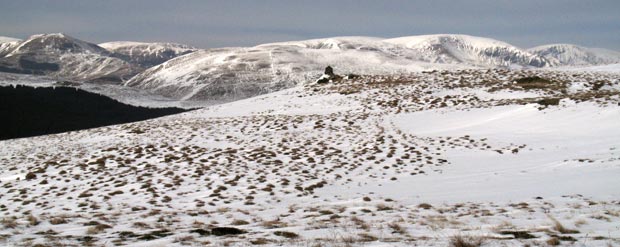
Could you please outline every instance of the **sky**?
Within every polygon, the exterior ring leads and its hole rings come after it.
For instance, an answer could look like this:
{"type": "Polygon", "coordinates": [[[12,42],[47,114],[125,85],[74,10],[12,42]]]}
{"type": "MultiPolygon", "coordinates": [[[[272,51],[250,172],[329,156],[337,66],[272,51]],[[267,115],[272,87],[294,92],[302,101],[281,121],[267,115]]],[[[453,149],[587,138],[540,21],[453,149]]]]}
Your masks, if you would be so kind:
{"type": "Polygon", "coordinates": [[[222,1],[194,0],[0,0],[0,35],[24,39],[33,34],[62,32],[74,37],[95,43],[111,41],[175,42],[203,48],[238,46],[251,46],[263,43],[340,36],[368,36],[389,38],[425,34],[453,33],[487,37],[504,41],[522,48],[555,43],[568,43],[586,46],[612,49],[620,51],[620,0],[444,0],[422,1],[387,0],[380,1],[366,0],[271,0],[253,1],[228,0],[222,1]]]}

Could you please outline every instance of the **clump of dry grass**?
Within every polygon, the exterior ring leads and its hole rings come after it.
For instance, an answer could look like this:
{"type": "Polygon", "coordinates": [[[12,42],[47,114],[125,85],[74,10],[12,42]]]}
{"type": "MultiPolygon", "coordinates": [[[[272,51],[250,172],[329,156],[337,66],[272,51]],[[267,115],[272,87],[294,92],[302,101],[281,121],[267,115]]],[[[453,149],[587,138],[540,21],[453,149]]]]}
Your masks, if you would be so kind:
{"type": "Polygon", "coordinates": [[[39,224],[40,222],[36,217],[31,214],[29,214],[26,218],[29,224],[29,225],[34,226],[39,224]]]}
{"type": "Polygon", "coordinates": [[[90,235],[92,235],[97,234],[102,232],[106,229],[113,228],[109,225],[103,224],[97,224],[99,225],[92,226],[87,229],[86,233],[90,235]]]}
{"type": "Polygon", "coordinates": [[[547,216],[553,221],[554,225],[553,224],[553,229],[563,234],[575,234],[580,232],[578,231],[573,229],[569,229],[563,226],[558,220],[553,217],[549,215],[547,216]]]}
{"type": "Polygon", "coordinates": [[[555,105],[559,105],[559,103],[561,99],[559,98],[545,98],[535,102],[538,103],[540,105],[546,106],[555,105]]]}
{"type": "Polygon", "coordinates": [[[235,225],[248,225],[249,223],[249,222],[244,220],[238,219],[235,220],[230,224],[235,225]]]}
{"type": "Polygon", "coordinates": [[[50,224],[55,225],[63,224],[67,223],[67,220],[63,217],[54,217],[49,220],[50,224]]]}
{"type": "Polygon", "coordinates": [[[397,222],[392,222],[388,224],[388,226],[391,230],[392,228],[393,233],[403,234],[407,233],[406,232],[402,226],[397,222]]]}
{"type": "Polygon", "coordinates": [[[553,246],[557,246],[561,244],[560,240],[556,237],[551,237],[553,238],[549,238],[546,242],[548,245],[553,246]]]}
{"type": "Polygon", "coordinates": [[[28,180],[36,179],[36,177],[37,177],[35,173],[31,172],[30,172],[26,174],[25,179],[28,180]]]}
{"type": "Polygon", "coordinates": [[[378,211],[384,211],[393,210],[393,208],[387,205],[383,204],[378,204],[376,207],[378,211]]]}
{"type": "Polygon", "coordinates": [[[376,236],[372,235],[369,233],[359,233],[358,236],[360,237],[360,241],[363,242],[373,242],[378,240],[378,238],[376,236]]]}
{"type": "Polygon", "coordinates": [[[299,235],[295,233],[286,231],[276,231],[275,230],[274,235],[291,239],[294,239],[299,237],[299,235]]]}
{"type": "Polygon", "coordinates": [[[481,246],[484,242],[484,238],[480,236],[468,236],[456,235],[452,237],[451,237],[449,241],[449,246],[452,247],[477,247],[481,246]]]}
{"type": "Polygon", "coordinates": [[[417,206],[420,208],[425,209],[427,210],[432,208],[432,205],[431,205],[427,203],[422,203],[417,206]]]}
{"type": "Polygon", "coordinates": [[[270,229],[286,227],[288,224],[279,220],[274,220],[270,221],[265,221],[260,224],[265,228],[270,229]]]}
{"type": "Polygon", "coordinates": [[[135,227],[142,229],[151,229],[151,226],[146,223],[142,222],[134,222],[132,225],[135,227]]]}
{"type": "Polygon", "coordinates": [[[0,222],[5,228],[13,228],[17,227],[18,223],[16,222],[16,218],[14,217],[4,217],[0,222]]]}
{"type": "Polygon", "coordinates": [[[364,230],[368,230],[370,229],[370,225],[363,220],[355,216],[353,216],[352,218],[351,216],[351,221],[356,224],[355,225],[364,230]]]}
{"type": "Polygon", "coordinates": [[[193,241],[195,239],[194,236],[190,235],[184,235],[186,236],[181,236],[175,237],[175,238],[174,242],[178,242],[185,245],[189,245],[189,242],[193,241]]]}
{"type": "Polygon", "coordinates": [[[250,240],[250,242],[251,244],[256,245],[264,245],[269,243],[270,241],[268,239],[262,238],[256,238],[258,239],[250,240]]]}

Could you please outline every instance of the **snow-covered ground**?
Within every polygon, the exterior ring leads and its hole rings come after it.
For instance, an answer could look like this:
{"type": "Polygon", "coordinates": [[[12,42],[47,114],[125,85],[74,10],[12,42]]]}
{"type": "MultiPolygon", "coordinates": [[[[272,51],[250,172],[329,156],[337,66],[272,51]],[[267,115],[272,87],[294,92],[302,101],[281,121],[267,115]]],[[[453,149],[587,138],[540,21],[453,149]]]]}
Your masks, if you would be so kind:
{"type": "MultiPolygon", "coordinates": [[[[504,146],[519,145],[524,147],[516,154],[509,157],[502,153],[459,148],[448,150],[443,156],[453,164],[442,169],[441,173],[388,184],[370,184],[352,189],[358,194],[364,194],[370,191],[393,198],[410,199],[412,203],[419,200],[436,203],[446,203],[464,201],[504,202],[525,200],[539,196],[547,198],[573,194],[584,194],[603,200],[612,200],[620,197],[620,185],[617,181],[620,174],[617,164],[620,153],[617,147],[620,136],[617,122],[620,117],[620,111],[617,107],[603,108],[589,103],[573,104],[569,101],[557,109],[539,110],[536,104],[503,106],[463,111],[449,109],[431,110],[399,115],[388,121],[400,130],[421,137],[438,138],[468,135],[472,138],[483,139],[492,146],[504,146]],[[405,186],[409,190],[399,190],[405,186]]],[[[342,188],[338,188],[335,193],[342,193],[342,188]]]]}
{"type": "Polygon", "coordinates": [[[585,66],[581,67],[577,66],[573,67],[561,67],[555,69],[557,70],[571,71],[580,72],[586,71],[593,72],[601,72],[616,73],[620,73],[620,63],[615,63],[617,64],[612,64],[593,66],[585,66]]]}
{"type": "Polygon", "coordinates": [[[299,86],[273,93],[176,115],[140,122],[46,136],[0,141],[0,207],[3,218],[0,228],[0,244],[29,246],[37,244],[77,246],[89,245],[170,246],[446,246],[460,237],[469,242],[481,241],[486,246],[540,246],[557,244],[572,246],[612,246],[620,244],[620,181],[620,78],[614,73],[543,70],[452,70],[384,76],[365,76],[335,84],[299,86]],[[222,227],[232,227],[243,232],[221,236],[222,227]]]}

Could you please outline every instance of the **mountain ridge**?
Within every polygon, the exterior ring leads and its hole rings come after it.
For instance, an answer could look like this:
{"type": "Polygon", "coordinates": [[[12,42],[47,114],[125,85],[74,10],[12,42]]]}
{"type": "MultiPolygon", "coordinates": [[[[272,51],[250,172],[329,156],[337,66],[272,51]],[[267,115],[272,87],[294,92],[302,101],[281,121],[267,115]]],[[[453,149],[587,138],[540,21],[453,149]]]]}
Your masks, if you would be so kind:
{"type": "Polygon", "coordinates": [[[120,81],[139,72],[131,65],[123,60],[113,57],[110,52],[94,44],[83,41],[61,33],[54,33],[52,34],[42,34],[34,35],[7,48],[0,60],[0,71],[18,73],[45,75],[59,78],[65,80],[77,80],[86,81],[103,79],[113,81],[120,81]]]}
{"type": "Polygon", "coordinates": [[[327,65],[332,65],[341,73],[370,74],[387,74],[408,73],[434,69],[485,68],[504,67],[545,67],[549,64],[544,58],[528,53],[506,43],[489,39],[462,35],[431,35],[429,36],[412,36],[422,38],[418,43],[411,45],[412,37],[405,37],[404,40],[354,36],[271,43],[251,47],[210,49],[173,59],[154,67],[148,69],[132,78],[124,85],[150,90],[169,97],[184,100],[204,100],[208,99],[227,100],[252,96],[281,89],[308,82],[319,76],[327,65]],[[453,41],[435,43],[434,39],[453,41]],[[442,51],[453,51],[448,54],[442,51]],[[475,45],[467,44],[475,41],[475,45]]]}
{"type": "Polygon", "coordinates": [[[114,41],[112,42],[100,43],[99,46],[113,53],[117,57],[122,58],[122,59],[141,66],[147,68],[160,64],[170,59],[196,51],[197,48],[186,45],[174,43],[155,42],[155,43],[136,42],[130,41],[114,41]]]}
{"type": "Polygon", "coordinates": [[[509,67],[514,64],[523,66],[544,67],[549,66],[548,62],[543,58],[505,42],[489,38],[458,34],[438,34],[434,35],[423,35],[402,37],[384,40],[384,41],[403,45],[409,48],[418,50],[422,53],[430,54],[425,58],[432,62],[449,63],[464,63],[482,66],[489,65],[493,65],[505,67],[509,67]]]}
{"type": "Polygon", "coordinates": [[[348,36],[268,43],[249,47],[234,47],[202,49],[175,43],[150,43],[126,41],[117,41],[95,44],[80,40],[61,33],[34,35],[25,40],[7,39],[6,43],[0,43],[0,70],[7,72],[46,75],[61,80],[72,80],[84,82],[109,82],[151,92],[174,100],[223,102],[255,96],[314,81],[328,64],[334,67],[337,73],[388,75],[412,73],[427,70],[439,70],[481,68],[506,68],[510,69],[551,68],[566,66],[584,66],[620,63],[620,53],[610,50],[587,48],[575,45],[551,45],[522,49],[505,42],[489,38],[460,34],[436,34],[388,38],[357,36],[348,36]],[[556,47],[568,47],[563,50],[556,47]]]}
{"type": "Polygon", "coordinates": [[[528,49],[528,51],[539,55],[560,66],[583,66],[602,65],[620,63],[620,52],[607,49],[597,48],[592,48],[571,44],[551,44],[539,46],[528,49]]]}

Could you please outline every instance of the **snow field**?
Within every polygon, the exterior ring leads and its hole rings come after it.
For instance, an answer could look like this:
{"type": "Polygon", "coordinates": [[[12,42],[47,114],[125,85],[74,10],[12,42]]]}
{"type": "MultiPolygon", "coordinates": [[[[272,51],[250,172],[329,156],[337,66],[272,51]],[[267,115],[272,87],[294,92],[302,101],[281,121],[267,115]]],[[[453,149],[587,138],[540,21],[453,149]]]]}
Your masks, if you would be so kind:
{"type": "Polygon", "coordinates": [[[620,170],[617,117],[620,112],[617,77],[612,74],[580,73],[540,70],[461,70],[415,73],[392,76],[367,76],[324,86],[308,85],[176,115],[140,122],[46,136],[0,141],[0,211],[3,215],[0,243],[14,245],[72,245],[185,246],[189,245],[242,246],[261,244],[268,246],[348,246],[446,246],[456,235],[480,239],[488,246],[545,245],[556,240],[563,245],[604,246],[618,244],[620,209],[615,178],[620,170]],[[236,235],[215,236],[218,227],[233,227],[246,232],[236,235]],[[517,79],[544,77],[553,83],[516,83],[517,79]],[[581,90],[568,90],[574,82],[582,82],[581,90]],[[544,103],[560,97],[557,105],[544,103]],[[603,87],[596,86],[598,80],[606,81],[603,87]]]}

